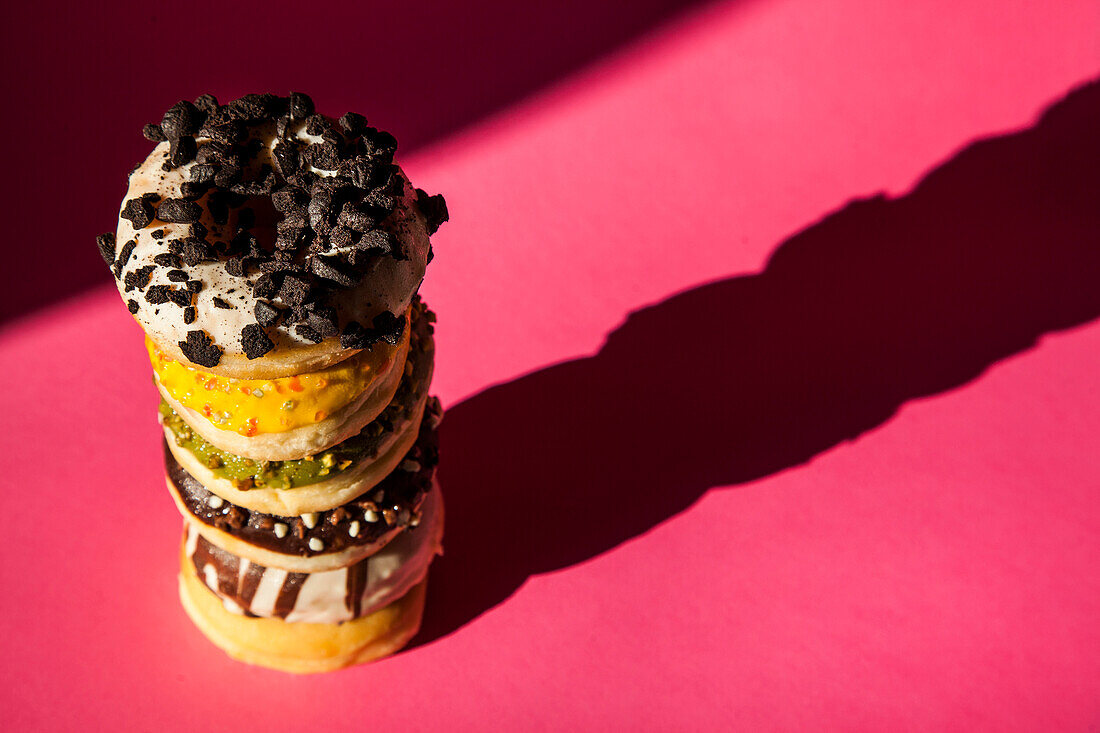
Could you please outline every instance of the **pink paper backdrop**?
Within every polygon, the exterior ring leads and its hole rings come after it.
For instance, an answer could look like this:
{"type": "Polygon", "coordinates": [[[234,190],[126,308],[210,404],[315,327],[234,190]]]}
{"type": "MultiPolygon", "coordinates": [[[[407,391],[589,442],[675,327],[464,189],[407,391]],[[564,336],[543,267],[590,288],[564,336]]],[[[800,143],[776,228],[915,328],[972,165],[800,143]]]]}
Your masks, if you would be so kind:
{"type": "MultiPolygon", "coordinates": [[[[453,219],[440,231],[424,294],[439,314],[437,389],[447,406],[442,477],[448,502],[447,554],[434,570],[424,631],[412,649],[380,664],[314,678],[291,677],[230,662],[189,624],[174,594],[179,520],[161,486],[154,394],[138,331],[108,286],[7,324],[1,335],[4,507],[8,536],[0,569],[0,708],[9,729],[281,730],[286,728],[452,730],[999,729],[1088,730],[1100,723],[1100,473],[1098,469],[1100,317],[1100,85],[1100,7],[1093,3],[760,1],[700,6],[680,16],[654,10],[629,38],[614,34],[541,71],[543,79],[462,111],[460,123],[418,127],[422,147],[403,162],[419,186],[446,193],[453,219]]],[[[126,126],[103,131],[108,147],[175,98],[200,91],[183,78],[128,93],[126,126]]],[[[259,88],[313,87],[305,71],[285,83],[259,61],[235,71],[225,97],[259,88]]],[[[329,79],[325,109],[369,108],[370,91],[349,92],[329,79]]],[[[569,33],[538,42],[569,47],[569,33]]]]}

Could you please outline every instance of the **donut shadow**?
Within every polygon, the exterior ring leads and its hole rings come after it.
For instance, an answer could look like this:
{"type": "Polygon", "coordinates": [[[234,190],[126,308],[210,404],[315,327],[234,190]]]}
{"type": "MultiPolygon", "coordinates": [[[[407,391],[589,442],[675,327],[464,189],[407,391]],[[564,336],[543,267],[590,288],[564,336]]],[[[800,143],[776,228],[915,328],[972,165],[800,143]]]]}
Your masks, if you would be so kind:
{"type": "Polygon", "coordinates": [[[1028,130],[973,143],[925,177],[911,193],[894,200],[882,196],[852,202],[780,244],[762,273],[706,284],[631,314],[595,356],[560,364],[493,387],[450,408],[442,425],[440,479],[447,498],[446,554],[433,566],[424,624],[413,646],[443,638],[506,599],[531,575],[564,568],[609,550],[683,511],[712,487],[742,484],[790,468],[887,421],[906,401],[959,387],[999,360],[1034,346],[1041,335],[1100,317],[1100,84],[1094,81],[1055,104],[1028,130]]]}

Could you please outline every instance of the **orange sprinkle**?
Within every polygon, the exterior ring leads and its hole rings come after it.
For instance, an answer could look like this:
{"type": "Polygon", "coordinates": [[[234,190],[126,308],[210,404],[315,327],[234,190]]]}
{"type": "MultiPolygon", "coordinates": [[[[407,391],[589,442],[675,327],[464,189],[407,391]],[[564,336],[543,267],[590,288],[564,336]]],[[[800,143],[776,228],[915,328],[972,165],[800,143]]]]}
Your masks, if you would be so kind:
{"type": "Polygon", "coordinates": [[[303,388],[297,376],[291,376],[288,381],[288,385],[291,390],[297,392],[302,392],[303,388]]]}
{"type": "Polygon", "coordinates": [[[324,411],[318,411],[315,415],[315,422],[319,422],[326,418],[328,414],[324,411]]]}
{"type": "Polygon", "coordinates": [[[328,380],[324,378],[319,378],[316,382],[316,388],[325,388],[328,384],[328,380]]]}
{"type": "Polygon", "coordinates": [[[208,380],[204,386],[206,390],[213,390],[217,385],[216,380],[208,380]]]}
{"type": "Polygon", "coordinates": [[[203,405],[202,410],[203,415],[209,418],[212,416],[213,412],[211,405],[207,403],[203,405]]]}
{"type": "Polygon", "coordinates": [[[256,434],[257,430],[257,417],[250,417],[238,431],[241,434],[247,437],[250,437],[256,434]]]}

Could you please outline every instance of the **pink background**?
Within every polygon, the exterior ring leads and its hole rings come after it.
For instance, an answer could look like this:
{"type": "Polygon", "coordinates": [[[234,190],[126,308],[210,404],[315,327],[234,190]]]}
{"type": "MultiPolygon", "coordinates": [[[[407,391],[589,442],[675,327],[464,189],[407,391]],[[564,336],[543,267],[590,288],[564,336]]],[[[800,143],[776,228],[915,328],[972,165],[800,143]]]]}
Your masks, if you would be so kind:
{"type": "MultiPolygon", "coordinates": [[[[142,30],[168,19],[114,19],[136,36],[105,38],[77,17],[58,18],[58,62],[5,80],[9,88],[41,91],[54,73],[87,103],[128,64],[138,64],[122,95],[100,100],[90,121],[54,120],[57,135],[86,125],[95,144],[80,199],[28,256],[60,252],[59,291],[105,280],[91,240],[110,225],[129,162],[142,154],[138,128],[177,98],[210,89],[224,98],[259,89],[303,88],[327,111],[371,110],[377,93],[386,125],[413,144],[402,160],[418,186],[446,193],[453,219],[439,232],[424,295],[439,315],[437,390],[448,407],[441,474],[448,502],[447,556],[434,568],[424,632],[411,649],[378,665],[304,679],[231,663],[189,624],[174,594],[179,519],[162,487],[153,392],[137,329],[108,284],[7,323],[0,334],[3,506],[8,536],[0,569],[0,704],[6,729],[186,730],[385,729],[395,730],[1094,729],[1100,724],[1100,387],[1100,186],[1100,85],[1083,86],[1100,70],[1100,7],[1095,3],[749,0],[677,9],[655,1],[618,26],[609,3],[572,3],[565,21],[474,3],[469,17],[393,17],[335,28],[325,77],[262,49],[263,38],[222,49],[219,25],[192,73],[141,59],[174,47],[142,30]],[[431,59],[448,70],[425,87],[364,83],[345,42],[355,34],[411,57],[398,78],[429,77],[431,59]],[[66,53],[104,48],[88,69],[66,53]]],[[[17,201],[45,213],[58,171],[43,165],[17,201]]],[[[41,97],[27,115],[47,121],[59,102],[41,97]]],[[[46,14],[18,18],[31,44],[46,14]]],[[[15,220],[18,240],[41,231],[15,220]]],[[[20,149],[13,166],[36,162],[20,149]]]]}

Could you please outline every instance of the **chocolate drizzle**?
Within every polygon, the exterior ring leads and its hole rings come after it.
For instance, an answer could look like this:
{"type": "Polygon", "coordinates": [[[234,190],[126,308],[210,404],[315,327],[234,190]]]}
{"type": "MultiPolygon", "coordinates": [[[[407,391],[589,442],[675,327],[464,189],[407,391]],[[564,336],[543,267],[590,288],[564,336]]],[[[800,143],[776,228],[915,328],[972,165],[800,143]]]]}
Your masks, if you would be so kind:
{"type": "Polygon", "coordinates": [[[276,597],[273,614],[275,618],[285,619],[294,609],[298,596],[305,581],[310,575],[305,573],[290,572],[286,577],[276,597]]]}
{"type": "MultiPolygon", "coordinates": [[[[241,577],[237,584],[237,590],[240,600],[241,607],[246,610],[250,607],[255,596],[263,575],[263,568],[258,565],[250,564],[243,577],[241,577]]],[[[198,541],[198,548],[207,548],[214,547],[204,539],[199,536],[198,541]]],[[[231,555],[231,553],[223,553],[226,555],[231,555]]],[[[195,569],[199,569],[197,563],[195,569]]]]}
{"type": "Polygon", "coordinates": [[[361,612],[362,600],[368,579],[369,558],[348,568],[346,580],[345,606],[351,614],[352,618],[358,618],[361,612]]]}

